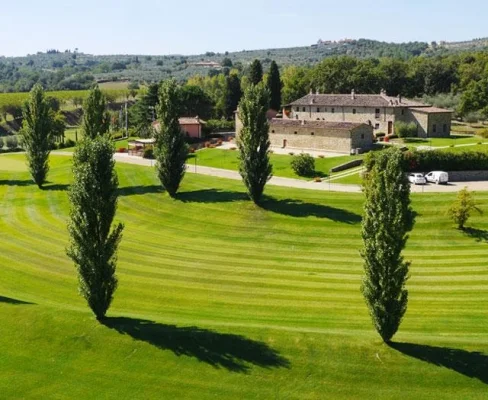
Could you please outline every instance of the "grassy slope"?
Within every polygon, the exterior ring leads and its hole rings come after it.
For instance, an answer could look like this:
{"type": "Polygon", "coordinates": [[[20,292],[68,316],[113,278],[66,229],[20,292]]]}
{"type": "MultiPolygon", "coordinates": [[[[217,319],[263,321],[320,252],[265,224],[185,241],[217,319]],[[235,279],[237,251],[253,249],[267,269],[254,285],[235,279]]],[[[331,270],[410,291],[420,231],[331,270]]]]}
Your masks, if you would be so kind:
{"type": "MultiPolygon", "coordinates": [[[[476,228],[469,237],[454,229],[443,212],[454,195],[413,195],[414,206],[419,215],[405,254],[412,261],[409,309],[396,341],[412,343],[395,350],[382,345],[373,331],[359,289],[361,273],[359,217],[362,195],[266,188],[266,193],[271,197],[260,210],[246,201],[240,182],[187,175],[177,202],[160,193],[153,169],[119,164],[121,191],[118,218],[127,224],[119,255],[119,287],[109,316],[122,316],[126,319],[110,319],[107,327],[96,323],[77,293],[76,271],[65,255],[67,206],[65,187],[69,184],[70,158],[52,156],[51,187],[42,192],[31,185],[20,155],[0,156],[0,297],[1,332],[0,339],[0,392],[4,398],[244,398],[248,399],[291,398],[321,398],[486,399],[488,379],[488,224],[485,217],[473,217],[469,225],[476,228]],[[14,304],[16,300],[35,304],[14,304]]],[[[477,194],[486,213],[488,194],[477,194]]]]}
{"type": "MultiPolygon", "coordinates": [[[[201,149],[195,153],[196,157],[197,165],[207,166],[217,168],[236,170],[238,169],[238,151],[215,149],[201,149]]],[[[290,165],[291,161],[294,156],[288,155],[271,154],[270,159],[273,166],[273,175],[284,177],[310,180],[310,178],[304,178],[295,174],[290,165]]],[[[327,176],[331,168],[344,163],[362,157],[360,156],[347,156],[330,157],[326,158],[315,158],[315,167],[317,176],[327,176]]],[[[192,156],[188,162],[192,165],[195,161],[195,156],[192,156]]]]}

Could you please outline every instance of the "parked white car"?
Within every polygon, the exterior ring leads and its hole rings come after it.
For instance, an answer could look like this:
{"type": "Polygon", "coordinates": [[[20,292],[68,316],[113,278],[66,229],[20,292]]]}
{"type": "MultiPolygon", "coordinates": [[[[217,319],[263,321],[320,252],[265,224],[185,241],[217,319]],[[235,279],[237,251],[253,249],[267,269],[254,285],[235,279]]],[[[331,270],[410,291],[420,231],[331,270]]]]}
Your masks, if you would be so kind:
{"type": "Polygon", "coordinates": [[[448,173],[443,171],[432,171],[425,175],[426,181],[434,183],[439,184],[443,183],[446,184],[448,183],[448,173]]]}
{"type": "Polygon", "coordinates": [[[408,178],[409,182],[417,185],[418,184],[425,184],[426,182],[426,178],[420,173],[412,173],[408,175],[408,178]]]}

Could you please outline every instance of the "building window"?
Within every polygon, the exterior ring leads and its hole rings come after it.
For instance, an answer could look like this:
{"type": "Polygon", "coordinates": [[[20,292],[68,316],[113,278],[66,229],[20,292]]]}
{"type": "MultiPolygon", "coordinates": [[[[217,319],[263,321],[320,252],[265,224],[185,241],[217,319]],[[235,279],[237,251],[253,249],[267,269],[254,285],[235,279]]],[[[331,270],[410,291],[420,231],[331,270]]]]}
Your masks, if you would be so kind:
{"type": "Polygon", "coordinates": [[[378,123],[376,123],[374,129],[376,129],[376,130],[380,128],[380,124],[378,123]]]}
{"type": "Polygon", "coordinates": [[[305,112],[306,110],[305,106],[304,108],[303,106],[302,111],[305,112]]]}
{"type": "Polygon", "coordinates": [[[446,133],[447,131],[447,124],[443,124],[443,133],[446,133]]]}
{"type": "Polygon", "coordinates": [[[401,115],[404,115],[405,114],[405,110],[403,108],[401,111],[401,115]]]}
{"type": "Polygon", "coordinates": [[[299,111],[299,107],[296,107],[296,111],[298,112],[299,111]]]}
{"type": "Polygon", "coordinates": [[[364,134],[361,134],[361,139],[364,139],[364,134]]]}
{"type": "Polygon", "coordinates": [[[297,131],[295,131],[294,133],[296,136],[297,132],[297,131]]]}
{"type": "Polygon", "coordinates": [[[275,133],[275,130],[272,130],[272,133],[275,133]]]}
{"type": "Polygon", "coordinates": [[[435,124],[433,124],[432,129],[433,133],[436,133],[437,131],[437,125],[435,124]]]}
{"type": "Polygon", "coordinates": [[[314,136],[314,132],[311,132],[311,136],[314,136]]]}
{"type": "Polygon", "coordinates": [[[378,119],[380,118],[380,109],[375,109],[375,118],[378,119]]]}
{"type": "Polygon", "coordinates": [[[331,108],[331,113],[335,113],[335,108],[331,108]]]}
{"type": "Polygon", "coordinates": [[[317,108],[317,112],[319,113],[320,112],[320,108],[318,106],[317,108]]]}
{"type": "Polygon", "coordinates": [[[299,116],[297,114],[296,117],[297,121],[299,118],[299,116]]]}
{"type": "Polygon", "coordinates": [[[356,109],[353,109],[352,112],[354,114],[356,114],[356,109]]]}

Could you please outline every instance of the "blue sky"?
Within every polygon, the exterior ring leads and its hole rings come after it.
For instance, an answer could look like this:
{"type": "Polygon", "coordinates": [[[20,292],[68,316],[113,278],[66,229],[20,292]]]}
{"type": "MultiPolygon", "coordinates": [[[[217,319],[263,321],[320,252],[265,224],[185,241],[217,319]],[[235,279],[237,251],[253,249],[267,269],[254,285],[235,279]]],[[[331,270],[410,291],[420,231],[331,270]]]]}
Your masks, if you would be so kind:
{"type": "Polygon", "coordinates": [[[219,52],[310,45],[319,39],[366,38],[395,42],[444,40],[455,41],[488,36],[488,1],[420,0],[331,1],[291,0],[272,1],[258,0],[233,1],[153,0],[84,0],[75,2],[68,0],[24,0],[7,2],[1,5],[0,40],[0,55],[17,56],[53,48],[61,50],[78,48],[82,52],[96,54],[199,54],[209,51],[219,52]]]}

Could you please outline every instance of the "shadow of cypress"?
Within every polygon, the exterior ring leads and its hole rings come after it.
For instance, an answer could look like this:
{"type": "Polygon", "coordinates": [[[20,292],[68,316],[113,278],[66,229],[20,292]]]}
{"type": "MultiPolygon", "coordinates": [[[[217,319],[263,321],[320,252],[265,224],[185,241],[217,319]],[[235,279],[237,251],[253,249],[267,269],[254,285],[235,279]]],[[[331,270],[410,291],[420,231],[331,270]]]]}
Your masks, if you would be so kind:
{"type": "Polygon", "coordinates": [[[115,330],[121,334],[128,335],[137,340],[146,342],[162,350],[169,350],[178,356],[193,357],[216,368],[224,368],[233,372],[246,373],[252,365],[264,368],[289,368],[289,362],[276,351],[264,343],[252,340],[242,336],[231,334],[225,334],[196,327],[178,327],[174,325],[162,324],[147,320],[122,317],[106,318],[102,323],[109,328],[115,330]]]}
{"type": "Polygon", "coordinates": [[[390,342],[388,346],[406,355],[437,366],[446,368],[454,371],[471,378],[475,378],[488,385],[488,355],[478,352],[472,352],[464,350],[445,347],[437,347],[433,346],[409,343],[390,342]]]}
{"type": "Polygon", "coordinates": [[[0,303],[4,303],[14,305],[35,305],[35,303],[29,302],[24,301],[11,298],[2,296],[0,296],[0,303]]]}

